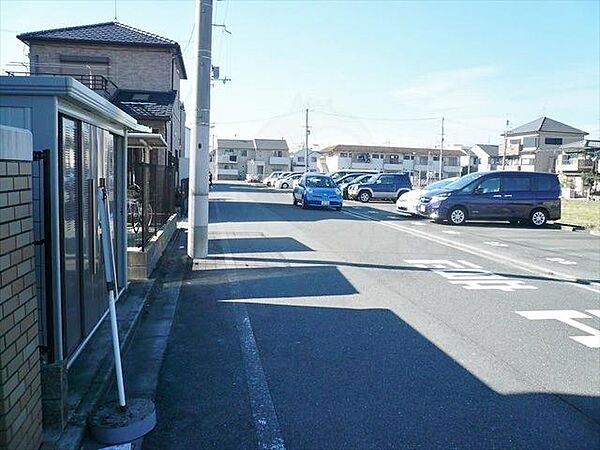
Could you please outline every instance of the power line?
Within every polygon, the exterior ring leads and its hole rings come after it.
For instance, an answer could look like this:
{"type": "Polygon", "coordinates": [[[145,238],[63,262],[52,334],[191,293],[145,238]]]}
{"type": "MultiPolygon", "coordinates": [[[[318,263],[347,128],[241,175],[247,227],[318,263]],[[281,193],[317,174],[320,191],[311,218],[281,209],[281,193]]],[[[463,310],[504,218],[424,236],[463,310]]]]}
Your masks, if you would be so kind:
{"type": "Polygon", "coordinates": [[[225,125],[232,124],[247,123],[262,122],[275,119],[287,117],[300,113],[303,110],[299,110],[284,114],[282,114],[265,118],[257,119],[253,119],[237,121],[215,122],[212,124],[217,125],[225,125]]]}
{"type": "Polygon", "coordinates": [[[428,121],[439,120],[440,117],[412,118],[384,118],[366,117],[350,115],[346,114],[334,113],[317,110],[313,110],[313,112],[329,116],[352,119],[355,120],[378,121],[387,121],[391,122],[408,121],[428,121]]]}

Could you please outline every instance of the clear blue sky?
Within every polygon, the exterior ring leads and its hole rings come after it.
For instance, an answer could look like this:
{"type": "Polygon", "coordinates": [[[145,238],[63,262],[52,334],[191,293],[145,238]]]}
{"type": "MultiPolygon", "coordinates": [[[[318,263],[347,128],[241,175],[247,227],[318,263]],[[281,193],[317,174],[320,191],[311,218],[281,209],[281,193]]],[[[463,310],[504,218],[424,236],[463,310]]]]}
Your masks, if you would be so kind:
{"type": "MultiPolygon", "coordinates": [[[[212,99],[212,119],[217,137],[284,137],[295,146],[303,141],[304,108],[311,108],[312,142],[321,146],[338,143],[417,145],[439,145],[441,116],[446,118],[447,143],[498,142],[507,117],[516,126],[544,115],[588,131],[596,139],[600,133],[600,1],[439,2],[431,1],[224,0],[215,2],[215,23],[225,23],[232,34],[227,35],[215,27],[213,37],[214,64],[233,81],[227,85],[215,84],[212,99]]],[[[19,32],[106,21],[114,17],[113,1],[26,1],[0,0],[1,64],[4,69],[8,61],[25,60],[23,46],[14,36],[19,32]]],[[[194,2],[190,0],[147,1],[117,0],[118,21],[176,40],[186,49],[193,23],[194,2]]],[[[191,44],[184,53],[189,74],[193,71],[191,44]]],[[[183,97],[188,97],[189,88],[184,86],[183,97]]]]}

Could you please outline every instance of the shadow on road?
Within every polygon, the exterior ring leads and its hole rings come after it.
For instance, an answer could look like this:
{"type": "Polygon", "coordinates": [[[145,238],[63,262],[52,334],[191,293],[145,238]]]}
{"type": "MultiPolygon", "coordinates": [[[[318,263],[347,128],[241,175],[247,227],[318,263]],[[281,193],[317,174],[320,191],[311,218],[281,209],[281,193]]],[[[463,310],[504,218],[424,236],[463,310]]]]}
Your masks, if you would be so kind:
{"type": "Polygon", "coordinates": [[[353,294],[357,291],[330,261],[317,266],[269,267],[218,265],[212,269],[189,271],[185,276],[159,382],[159,389],[156,400],[159,418],[157,428],[143,441],[146,449],[257,448],[255,421],[249,398],[253,383],[244,365],[235,318],[239,307],[246,307],[285,445],[289,448],[424,448],[428,449],[535,448],[553,449],[574,448],[597,448],[600,437],[598,398],[550,393],[498,392],[394,313],[386,309],[357,309],[263,304],[255,300],[276,298],[321,297],[324,303],[327,296],[353,294]]]}
{"type": "MultiPolygon", "coordinates": [[[[297,264],[307,265],[305,264],[341,267],[353,267],[377,270],[407,271],[422,272],[433,272],[439,269],[428,268],[424,268],[408,265],[375,264],[371,263],[363,263],[343,261],[329,260],[290,258],[263,258],[252,256],[237,256],[225,257],[209,255],[208,259],[215,260],[232,260],[242,262],[255,262],[278,264],[276,263],[297,264]]],[[[494,271],[494,275],[500,275],[511,279],[550,282],[555,282],[574,283],[588,285],[592,283],[600,283],[600,279],[587,279],[581,278],[574,280],[570,280],[563,278],[549,276],[502,272],[498,271],[494,271]]],[[[465,269],[457,269],[456,273],[465,273],[465,269]]],[[[478,273],[478,269],[474,269],[466,272],[478,273]]],[[[235,245],[235,239],[228,241],[235,245]]],[[[452,272],[452,269],[445,269],[446,272],[452,272]]]]}
{"type": "Polygon", "coordinates": [[[209,254],[244,253],[262,253],[285,252],[305,252],[313,250],[292,237],[242,237],[233,239],[209,239],[208,246],[209,254]]]}

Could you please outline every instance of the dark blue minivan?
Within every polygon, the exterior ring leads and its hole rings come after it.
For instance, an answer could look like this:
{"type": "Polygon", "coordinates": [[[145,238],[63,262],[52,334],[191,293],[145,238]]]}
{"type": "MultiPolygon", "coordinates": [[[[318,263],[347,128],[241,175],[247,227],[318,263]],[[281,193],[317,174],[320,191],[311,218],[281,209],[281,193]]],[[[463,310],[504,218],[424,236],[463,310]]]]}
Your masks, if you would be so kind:
{"type": "Polygon", "coordinates": [[[506,220],[513,222],[529,221],[535,227],[544,226],[548,220],[558,220],[561,216],[561,187],[556,174],[535,172],[493,171],[491,172],[478,172],[463,176],[443,189],[435,191],[429,191],[420,200],[418,207],[419,214],[440,221],[447,220],[450,224],[459,225],[468,220],[506,220]]]}

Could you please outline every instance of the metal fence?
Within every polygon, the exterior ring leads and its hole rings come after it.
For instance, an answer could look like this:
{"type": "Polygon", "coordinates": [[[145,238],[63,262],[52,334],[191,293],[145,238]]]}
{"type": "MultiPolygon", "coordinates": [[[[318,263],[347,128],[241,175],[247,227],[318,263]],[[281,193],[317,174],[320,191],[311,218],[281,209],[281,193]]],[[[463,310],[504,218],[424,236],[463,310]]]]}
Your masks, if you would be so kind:
{"type": "Polygon", "coordinates": [[[128,227],[128,246],[139,247],[144,250],[148,242],[161,229],[176,210],[175,194],[176,190],[176,159],[163,149],[156,149],[150,150],[139,148],[128,148],[128,163],[128,227]]]}

